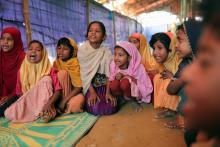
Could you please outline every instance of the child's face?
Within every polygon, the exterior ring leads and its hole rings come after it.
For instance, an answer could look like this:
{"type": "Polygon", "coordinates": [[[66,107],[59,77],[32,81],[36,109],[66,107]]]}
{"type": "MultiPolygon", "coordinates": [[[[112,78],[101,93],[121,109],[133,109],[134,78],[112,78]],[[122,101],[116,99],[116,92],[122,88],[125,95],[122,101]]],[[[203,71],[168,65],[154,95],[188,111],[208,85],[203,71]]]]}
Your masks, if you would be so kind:
{"type": "Polygon", "coordinates": [[[140,41],[137,39],[133,37],[130,37],[129,40],[129,42],[135,45],[138,50],[140,49],[140,41]]]}
{"type": "Polygon", "coordinates": [[[42,60],[43,56],[43,50],[39,43],[32,43],[29,47],[27,51],[27,59],[30,63],[34,63],[34,64],[38,63],[42,60]]]}
{"type": "Polygon", "coordinates": [[[128,64],[129,60],[129,57],[125,50],[119,47],[116,47],[114,53],[114,61],[117,67],[119,67],[121,69],[127,69],[129,62],[128,64]]]}
{"type": "Polygon", "coordinates": [[[198,48],[199,50],[197,58],[193,64],[186,68],[184,72],[182,77],[186,82],[185,91],[188,99],[186,103],[184,108],[186,119],[187,124],[191,127],[199,128],[211,133],[218,131],[220,132],[220,94],[219,90],[220,86],[220,39],[214,36],[212,30],[206,27],[200,39],[198,48]]]}
{"type": "Polygon", "coordinates": [[[159,40],[153,44],[154,51],[153,49],[153,55],[157,63],[164,63],[166,60],[168,56],[168,53],[163,43],[162,44],[159,40]]]}
{"type": "Polygon", "coordinates": [[[190,49],[189,42],[186,35],[182,30],[178,30],[176,33],[177,37],[177,41],[175,47],[178,52],[180,58],[183,58],[188,56],[192,54],[192,50],[190,49]]]}
{"type": "Polygon", "coordinates": [[[8,52],[12,50],[14,46],[14,40],[12,36],[10,36],[12,35],[8,33],[4,33],[2,36],[0,43],[1,41],[1,47],[4,52],[8,52]]]}
{"type": "Polygon", "coordinates": [[[101,27],[98,23],[93,23],[90,27],[88,34],[88,39],[90,43],[101,43],[104,39],[105,35],[104,37],[101,27]]]}
{"type": "Polygon", "coordinates": [[[66,46],[61,44],[60,46],[57,46],[56,51],[57,51],[57,55],[58,59],[60,59],[64,61],[67,61],[70,57],[71,52],[69,48],[66,46]]]}

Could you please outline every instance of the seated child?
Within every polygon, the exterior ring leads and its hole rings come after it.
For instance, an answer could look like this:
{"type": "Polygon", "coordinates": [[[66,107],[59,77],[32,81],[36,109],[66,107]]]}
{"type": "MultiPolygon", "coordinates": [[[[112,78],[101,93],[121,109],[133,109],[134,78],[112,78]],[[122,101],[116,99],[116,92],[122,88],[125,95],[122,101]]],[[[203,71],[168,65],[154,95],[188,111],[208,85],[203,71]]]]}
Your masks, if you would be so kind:
{"type": "Polygon", "coordinates": [[[125,100],[131,100],[139,102],[144,102],[149,103],[151,99],[151,95],[153,88],[150,80],[146,72],[144,67],[141,63],[141,57],[138,51],[134,45],[126,41],[121,41],[123,42],[120,42],[115,46],[114,61],[111,62],[110,67],[110,79],[109,77],[110,83],[110,91],[109,95],[113,95],[115,97],[119,96],[123,96],[125,100]]]}
{"type": "Polygon", "coordinates": [[[86,39],[87,39],[79,48],[77,55],[79,61],[80,67],[80,72],[83,88],[83,93],[85,96],[86,102],[85,107],[86,105],[86,111],[92,114],[97,115],[110,115],[116,112],[117,110],[117,100],[113,97],[111,97],[107,95],[107,91],[109,86],[109,65],[112,59],[112,55],[110,49],[103,44],[104,39],[105,41],[106,35],[106,31],[105,27],[103,23],[98,21],[92,21],[88,26],[86,35],[86,39]]]}
{"type": "Polygon", "coordinates": [[[177,107],[179,102],[179,96],[173,96],[168,94],[166,90],[167,86],[172,78],[174,73],[176,72],[179,64],[179,60],[178,60],[176,52],[172,49],[170,48],[171,46],[171,40],[169,36],[165,33],[157,33],[153,35],[150,41],[150,44],[153,49],[153,55],[156,61],[160,67],[159,69],[159,73],[155,75],[153,82],[154,84],[154,108],[162,108],[163,110],[155,115],[155,118],[159,119],[169,117],[175,116],[177,107]]]}
{"type": "Polygon", "coordinates": [[[169,128],[183,128],[184,126],[182,107],[183,103],[186,101],[186,97],[183,91],[184,81],[180,78],[180,74],[183,69],[192,62],[193,59],[196,54],[196,44],[199,38],[201,30],[201,24],[196,21],[190,20],[185,22],[181,25],[177,27],[177,38],[176,49],[180,58],[182,59],[181,63],[179,65],[178,70],[175,74],[173,79],[170,82],[167,88],[167,92],[172,95],[176,95],[178,94],[181,98],[180,102],[179,102],[177,111],[179,115],[177,117],[176,121],[172,122],[172,121],[164,125],[169,128]]]}
{"type": "Polygon", "coordinates": [[[47,122],[52,119],[56,116],[56,112],[54,104],[59,97],[61,93],[61,88],[58,81],[56,72],[51,69],[51,65],[47,53],[46,48],[43,47],[42,43],[36,40],[32,40],[29,44],[26,56],[23,62],[19,71],[18,76],[16,87],[16,94],[20,96],[18,100],[9,107],[6,110],[4,114],[6,118],[14,122],[30,122],[42,117],[45,122],[47,122]]]}
{"type": "Polygon", "coordinates": [[[57,54],[57,58],[54,62],[53,67],[59,70],[58,75],[58,79],[60,83],[63,90],[63,99],[62,97],[60,104],[59,102],[59,107],[61,111],[65,111],[67,113],[81,112],[84,110],[82,109],[85,99],[82,93],[82,84],[80,76],[80,68],[79,63],[77,58],[77,54],[78,48],[76,43],[72,39],[63,37],[59,40],[57,44],[56,50],[57,54]]]}
{"type": "Polygon", "coordinates": [[[4,112],[12,103],[16,101],[18,97],[16,95],[16,88],[17,74],[20,67],[25,56],[25,54],[21,37],[21,33],[20,32],[17,28],[13,27],[7,27],[2,30],[0,42],[0,47],[1,45],[0,52],[0,116],[3,116],[4,112]]]}

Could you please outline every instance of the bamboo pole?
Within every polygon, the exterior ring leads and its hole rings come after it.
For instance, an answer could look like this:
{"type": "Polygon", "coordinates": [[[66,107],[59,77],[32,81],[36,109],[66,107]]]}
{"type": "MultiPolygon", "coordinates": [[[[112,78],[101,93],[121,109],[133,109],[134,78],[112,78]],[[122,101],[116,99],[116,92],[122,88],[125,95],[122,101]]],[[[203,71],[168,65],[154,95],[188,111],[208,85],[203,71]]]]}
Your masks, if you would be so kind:
{"type": "Polygon", "coordinates": [[[86,19],[87,27],[89,25],[90,21],[90,0],[86,0],[86,19]]]}
{"type": "Polygon", "coordinates": [[[30,25],[30,21],[29,8],[29,0],[23,0],[22,2],[23,10],[23,14],[24,18],[25,28],[26,33],[27,45],[32,39],[32,34],[30,25]]]}
{"type": "Polygon", "coordinates": [[[180,0],[181,9],[180,12],[180,19],[181,23],[184,21],[187,16],[187,0],[180,0]]]}
{"type": "Polygon", "coordinates": [[[114,42],[114,46],[115,46],[117,41],[116,38],[116,34],[115,21],[115,12],[112,11],[112,14],[113,18],[112,16],[113,24],[113,30],[114,42]]]}

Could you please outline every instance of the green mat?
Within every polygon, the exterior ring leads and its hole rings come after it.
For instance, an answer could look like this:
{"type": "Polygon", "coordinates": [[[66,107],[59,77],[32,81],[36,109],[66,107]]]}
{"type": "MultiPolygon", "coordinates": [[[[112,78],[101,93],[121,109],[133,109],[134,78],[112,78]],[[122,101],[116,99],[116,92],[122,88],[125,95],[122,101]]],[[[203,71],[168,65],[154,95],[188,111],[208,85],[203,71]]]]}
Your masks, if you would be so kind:
{"type": "Polygon", "coordinates": [[[34,122],[30,123],[12,123],[6,119],[4,118],[0,118],[0,146],[25,147],[30,147],[28,146],[39,147],[53,147],[51,146],[60,147],[67,147],[75,145],[80,138],[84,136],[85,133],[93,126],[97,119],[97,117],[92,115],[85,112],[84,113],[72,114],[64,114],[58,117],[54,120],[48,123],[43,123],[38,120],[34,122]]]}

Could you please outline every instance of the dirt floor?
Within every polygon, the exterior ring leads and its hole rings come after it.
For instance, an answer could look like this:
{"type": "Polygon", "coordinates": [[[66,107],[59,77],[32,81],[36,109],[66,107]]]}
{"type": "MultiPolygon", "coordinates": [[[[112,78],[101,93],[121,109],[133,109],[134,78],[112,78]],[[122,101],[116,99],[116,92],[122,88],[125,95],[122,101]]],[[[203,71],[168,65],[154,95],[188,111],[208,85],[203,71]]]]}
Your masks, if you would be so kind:
{"type": "Polygon", "coordinates": [[[153,118],[157,111],[153,109],[152,105],[145,105],[144,108],[141,112],[135,112],[132,108],[130,103],[127,103],[117,114],[109,116],[104,116],[100,117],[94,126],[87,135],[82,138],[76,146],[77,147],[184,147],[186,146],[183,139],[183,131],[179,130],[166,129],[163,125],[167,120],[159,120],[153,118]]]}

